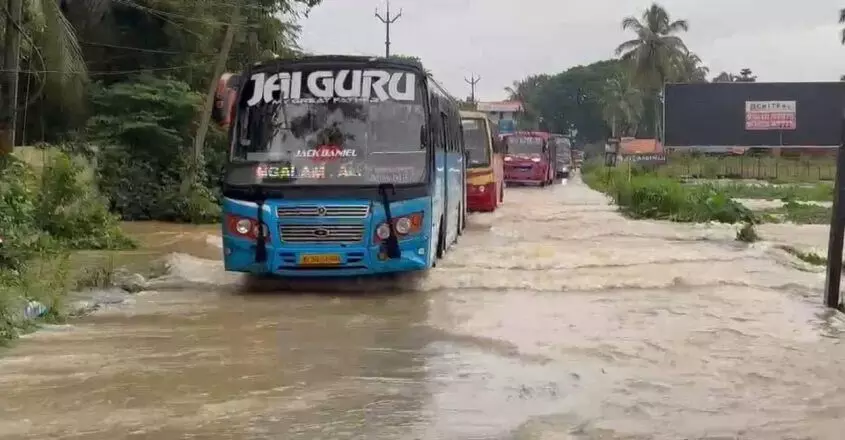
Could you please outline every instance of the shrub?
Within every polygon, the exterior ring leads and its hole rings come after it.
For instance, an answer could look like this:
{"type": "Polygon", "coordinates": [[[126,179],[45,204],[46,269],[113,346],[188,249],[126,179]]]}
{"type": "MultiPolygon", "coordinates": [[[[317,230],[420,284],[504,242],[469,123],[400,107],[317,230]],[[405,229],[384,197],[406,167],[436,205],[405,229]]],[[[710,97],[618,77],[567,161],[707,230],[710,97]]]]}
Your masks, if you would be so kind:
{"type": "Polygon", "coordinates": [[[99,186],[111,202],[111,208],[127,220],[160,220],[197,222],[218,221],[219,209],[214,191],[225,155],[225,137],[216,127],[212,127],[206,153],[206,168],[199,173],[200,180],[187,191],[181,191],[182,178],[188,173],[186,158],[193,158],[193,137],[196,125],[196,116],[202,97],[183,82],[142,76],[137,81],[114,84],[108,87],[95,87],[91,97],[95,115],[89,119],[87,129],[89,141],[97,145],[97,155],[99,186]]]}
{"type": "Polygon", "coordinates": [[[682,222],[697,222],[716,221],[725,223],[748,222],[756,223],[753,213],[749,209],[733,200],[714,186],[705,185],[692,187],[683,185],[675,180],[654,175],[635,165],[627,164],[621,167],[605,167],[595,162],[582,167],[585,182],[593,188],[608,194],[625,214],[634,218],[661,219],[682,222]]]}
{"type": "Polygon", "coordinates": [[[22,315],[27,300],[35,300],[48,307],[48,318],[59,319],[62,311],[62,299],[67,290],[67,258],[69,249],[111,249],[132,247],[133,243],[121,232],[117,218],[108,212],[106,201],[93,188],[90,173],[86,175],[83,163],[77,163],[64,153],[54,152],[48,162],[40,169],[40,178],[31,166],[11,156],[0,157],[0,236],[3,240],[0,250],[0,342],[13,338],[28,324],[22,315]]]}

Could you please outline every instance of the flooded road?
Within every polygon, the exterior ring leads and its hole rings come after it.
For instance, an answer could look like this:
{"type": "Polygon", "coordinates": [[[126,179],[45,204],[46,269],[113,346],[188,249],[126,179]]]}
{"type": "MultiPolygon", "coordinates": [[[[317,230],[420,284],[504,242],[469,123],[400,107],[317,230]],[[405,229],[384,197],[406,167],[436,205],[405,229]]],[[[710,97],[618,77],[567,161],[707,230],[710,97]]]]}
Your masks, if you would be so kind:
{"type": "Polygon", "coordinates": [[[237,275],[223,273],[214,236],[201,229],[186,232],[190,246],[171,258],[172,273],[153,290],[135,295],[131,303],[107,308],[67,326],[49,328],[29,336],[0,357],[0,438],[139,439],[668,439],[840,439],[845,414],[845,347],[840,343],[841,321],[819,307],[823,273],[806,269],[771,243],[735,244],[733,227],[628,221],[617,214],[604,198],[577,181],[553,188],[509,188],[505,206],[496,214],[474,216],[459,244],[434,271],[401,284],[384,281],[358,283],[346,290],[368,289],[372,293],[305,293],[301,287],[247,283],[237,275]]]}

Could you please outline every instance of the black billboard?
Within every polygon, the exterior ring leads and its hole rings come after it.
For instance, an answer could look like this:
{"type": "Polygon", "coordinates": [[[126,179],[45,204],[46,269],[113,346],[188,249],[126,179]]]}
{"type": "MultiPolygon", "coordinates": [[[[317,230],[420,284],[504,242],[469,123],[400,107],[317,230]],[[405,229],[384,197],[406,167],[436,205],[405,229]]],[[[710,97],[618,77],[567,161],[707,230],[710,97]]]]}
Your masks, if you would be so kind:
{"type": "Polygon", "coordinates": [[[665,147],[724,147],[728,146],[769,147],[826,147],[840,145],[843,111],[845,107],[845,82],[778,83],[735,82],[720,83],[666,84],[664,91],[665,147]]]}

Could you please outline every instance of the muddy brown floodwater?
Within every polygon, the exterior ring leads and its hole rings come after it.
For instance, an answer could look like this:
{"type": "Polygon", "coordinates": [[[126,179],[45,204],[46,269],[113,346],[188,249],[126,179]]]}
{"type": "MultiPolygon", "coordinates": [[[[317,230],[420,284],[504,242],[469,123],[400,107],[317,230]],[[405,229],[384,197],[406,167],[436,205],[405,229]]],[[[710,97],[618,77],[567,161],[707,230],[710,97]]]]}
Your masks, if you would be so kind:
{"type": "Polygon", "coordinates": [[[597,194],[576,180],[553,188],[509,188],[505,206],[495,214],[474,216],[458,246],[436,269],[423,276],[322,286],[341,293],[307,293],[318,286],[246,283],[240,276],[223,273],[213,232],[201,229],[160,232],[186,241],[170,243],[172,274],[128,303],[107,308],[69,325],[42,329],[0,355],[0,439],[142,439],[632,439],[841,439],[845,408],[845,347],[840,342],[841,320],[819,307],[823,274],[804,268],[767,241],[750,246],[733,243],[733,227],[628,221],[620,216],[597,194]]]}

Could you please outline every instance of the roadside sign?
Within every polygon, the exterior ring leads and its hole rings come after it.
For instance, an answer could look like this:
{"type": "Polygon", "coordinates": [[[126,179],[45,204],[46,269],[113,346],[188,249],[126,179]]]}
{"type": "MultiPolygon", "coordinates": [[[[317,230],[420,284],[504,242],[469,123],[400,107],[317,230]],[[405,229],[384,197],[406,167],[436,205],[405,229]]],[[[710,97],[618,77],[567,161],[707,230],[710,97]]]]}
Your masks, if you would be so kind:
{"type": "Polygon", "coordinates": [[[796,101],[745,101],[745,130],[796,130],[796,101]]]}

